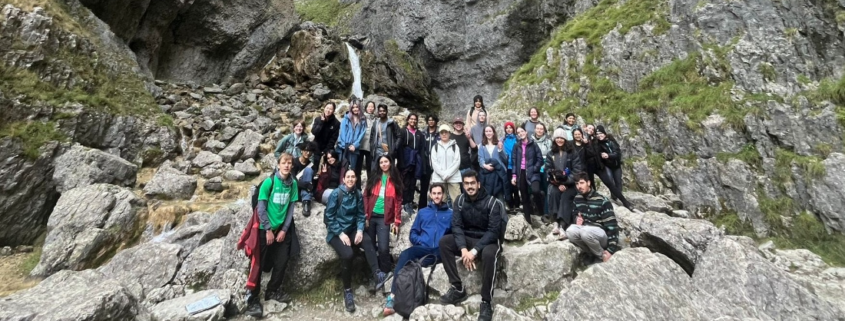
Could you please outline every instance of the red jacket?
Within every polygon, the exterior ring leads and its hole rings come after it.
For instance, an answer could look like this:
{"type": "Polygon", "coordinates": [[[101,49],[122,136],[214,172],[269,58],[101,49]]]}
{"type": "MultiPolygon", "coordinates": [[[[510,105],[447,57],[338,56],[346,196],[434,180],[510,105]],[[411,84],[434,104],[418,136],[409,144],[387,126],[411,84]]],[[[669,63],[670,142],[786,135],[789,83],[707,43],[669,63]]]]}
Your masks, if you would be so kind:
{"type": "Polygon", "coordinates": [[[260,222],[258,218],[257,210],[253,210],[253,214],[241,235],[237,244],[237,249],[239,250],[243,249],[247,257],[250,257],[250,267],[249,274],[246,286],[247,290],[253,290],[258,285],[257,283],[261,273],[260,251],[259,240],[259,232],[260,222]]]}
{"type": "MultiPolygon", "coordinates": [[[[386,224],[394,224],[398,227],[401,223],[402,194],[398,192],[396,187],[391,179],[388,179],[385,194],[385,208],[384,219],[386,224]]],[[[366,218],[369,222],[370,217],[372,216],[374,207],[379,196],[379,192],[381,187],[381,181],[379,180],[373,187],[369,193],[365,193],[364,198],[364,206],[366,214],[366,218]]]]}

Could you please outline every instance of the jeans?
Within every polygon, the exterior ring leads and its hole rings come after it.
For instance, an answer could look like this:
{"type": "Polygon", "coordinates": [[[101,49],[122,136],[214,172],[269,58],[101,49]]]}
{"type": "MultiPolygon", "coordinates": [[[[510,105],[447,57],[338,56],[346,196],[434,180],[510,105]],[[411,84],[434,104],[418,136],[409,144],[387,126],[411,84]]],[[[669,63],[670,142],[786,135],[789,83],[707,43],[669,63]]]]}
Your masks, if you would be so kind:
{"type": "Polygon", "coordinates": [[[392,265],[392,257],[390,253],[390,230],[389,225],[384,222],[384,216],[375,214],[370,218],[369,226],[366,230],[367,234],[377,250],[378,264],[379,270],[385,273],[389,271],[392,265]]]}
{"type": "Polygon", "coordinates": [[[351,246],[344,245],[339,236],[335,236],[329,241],[329,245],[336,251],[341,260],[341,276],[344,288],[345,289],[351,289],[352,269],[353,258],[354,254],[353,247],[359,248],[357,247],[363,248],[368,265],[370,265],[371,273],[374,274],[378,271],[378,267],[375,250],[369,237],[365,232],[363,235],[363,240],[358,245],[354,244],[356,231],[353,230],[344,232],[349,238],[351,246]]]}
{"type": "MultiPolygon", "coordinates": [[[[626,198],[623,196],[621,186],[616,184],[613,177],[611,176],[612,170],[606,168],[603,170],[601,170],[596,173],[599,177],[601,179],[602,183],[606,185],[610,191],[613,199],[619,199],[626,207],[629,204],[626,198]]],[[[621,168],[619,171],[620,179],[621,182],[621,168]]]]}
{"type": "MultiPolygon", "coordinates": [[[[261,256],[261,269],[266,272],[271,272],[271,278],[267,285],[266,292],[274,292],[280,290],[290,256],[292,238],[286,237],[282,243],[276,242],[270,245],[266,245],[266,230],[258,230],[259,238],[259,245],[261,256]]],[[[252,295],[257,296],[260,294],[262,273],[259,273],[255,288],[252,291],[252,295]]]]}
{"type": "Polygon", "coordinates": [[[307,167],[302,170],[302,174],[298,180],[298,186],[300,190],[300,201],[308,201],[312,200],[312,193],[311,188],[313,184],[313,170],[311,167],[307,167]]]}
{"type": "Polygon", "coordinates": [[[609,167],[605,167],[605,169],[608,174],[608,175],[612,180],[620,192],[620,195],[624,185],[623,187],[622,174],[622,169],[621,167],[614,169],[613,169],[609,167]]]}
{"type": "MultiPolygon", "coordinates": [[[[440,261],[440,253],[439,248],[433,248],[421,246],[413,246],[402,251],[398,259],[397,264],[394,270],[394,280],[402,268],[410,261],[422,258],[428,255],[434,255],[427,258],[420,264],[424,267],[433,265],[440,261]]],[[[391,289],[391,293],[395,292],[396,283],[394,282],[391,289]]]]}
{"type": "MultiPolygon", "coordinates": [[[[481,294],[483,301],[492,302],[493,292],[493,288],[495,280],[498,255],[501,251],[501,247],[498,240],[496,242],[486,246],[477,254],[477,258],[481,258],[482,285],[481,294]]],[[[461,281],[457,266],[456,257],[460,257],[461,251],[457,245],[453,234],[449,234],[443,236],[440,240],[439,245],[440,253],[444,269],[449,278],[449,282],[456,288],[463,289],[462,281],[461,281]]],[[[471,249],[478,243],[479,239],[465,237],[467,247],[471,249]]]]}
{"type": "Polygon", "coordinates": [[[572,225],[566,229],[566,234],[570,242],[583,250],[596,256],[597,257],[602,257],[603,251],[607,244],[607,236],[605,232],[601,227],[586,225],[572,225]]]}

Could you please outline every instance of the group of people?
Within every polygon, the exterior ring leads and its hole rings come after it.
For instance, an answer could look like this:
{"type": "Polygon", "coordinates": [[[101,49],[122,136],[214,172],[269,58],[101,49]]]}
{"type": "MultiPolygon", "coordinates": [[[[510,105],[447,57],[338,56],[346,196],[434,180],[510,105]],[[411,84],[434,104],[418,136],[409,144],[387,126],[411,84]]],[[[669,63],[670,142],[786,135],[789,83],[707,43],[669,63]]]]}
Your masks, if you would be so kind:
{"type": "MultiPolygon", "coordinates": [[[[468,297],[457,269],[456,256],[466,269],[473,270],[480,259],[482,274],[482,298],[479,320],[491,320],[493,288],[496,276],[496,261],[500,253],[507,220],[521,206],[524,217],[530,224],[534,215],[542,216],[543,223],[555,225],[553,232],[583,249],[593,262],[607,261],[617,249],[618,228],[610,200],[596,192],[594,176],[598,175],[616,200],[630,208],[630,204],[621,193],[621,153],[618,142],[600,126],[578,126],[572,113],[549,136],[536,108],[529,110],[527,120],[517,127],[510,120],[504,124],[504,137],[499,140],[495,127],[489,124],[482,96],[476,96],[466,118],[455,118],[451,125],[439,124],[438,116],[428,115],[418,128],[418,115],[410,112],[403,127],[389,117],[387,105],[368,102],[362,107],[355,99],[340,122],[334,116],[336,105],[329,102],[311,126],[312,142],[306,138],[304,122],[295,122],[292,133],[284,137],[277,146],[278,168],[256,191],[258,195],[254,221],[249,224],[238,246],[246,247],[258,276],[250,274],[247,314],[260,315],[260,271],[272,271],[264,299],[291,300],[281,286],[288,259],[299,251],[293,219],[293,204],[301,201],[304,216],[310,216],[312,197],[325,204],[324,221],[327,228],[326,242],[336,251],[341,260],[344,305],[349,312],[355,311],[352,283],[352,260],[357,248],[362,248],[372,274],[369,289],[373,293],[379,289],[408,262],[419,259],[424,266],[441,263],[452,286],[440,300],[445,304],[457,304],[468,297]],[[402,252],[395,264],[389,250],[390,234],[399,234],[403,211],[413,215],[419,209],[410,231],[411,247],[402,252]],[[361,186],[361,171],[366,171],[367,181],[361,186]]],[[[393,314],[393,294],[387,296],[384,315],[393,314]]]]}

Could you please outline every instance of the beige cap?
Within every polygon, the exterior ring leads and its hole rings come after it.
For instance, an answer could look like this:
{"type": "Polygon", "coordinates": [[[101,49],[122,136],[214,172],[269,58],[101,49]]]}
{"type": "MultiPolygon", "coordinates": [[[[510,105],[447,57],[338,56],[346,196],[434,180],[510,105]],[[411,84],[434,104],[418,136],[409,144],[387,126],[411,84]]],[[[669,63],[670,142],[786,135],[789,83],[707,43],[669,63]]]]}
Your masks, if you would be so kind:
{"type": "Polygon", "coordinates": [[[439,127],[439,128],[438,132],[442,132],[444,131],[451,132],[451,128],[452,129],[450,126],[445,124],[441,124],[439,127]]]}

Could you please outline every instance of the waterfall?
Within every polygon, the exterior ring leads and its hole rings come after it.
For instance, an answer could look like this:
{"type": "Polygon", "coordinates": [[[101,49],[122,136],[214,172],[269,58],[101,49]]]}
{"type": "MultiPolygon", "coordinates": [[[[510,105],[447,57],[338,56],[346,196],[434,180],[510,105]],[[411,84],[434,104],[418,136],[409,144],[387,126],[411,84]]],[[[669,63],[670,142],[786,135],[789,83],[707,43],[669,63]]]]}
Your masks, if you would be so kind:
{"type": "Polygon", "coordinates": [[[355,50],[349,43],[345,43],[347,47],[350,61],[352,74],[354,79],[351,94],[355,96],[360,99],[364,99],[363,94],[361,82],[361,71],[359,58],[355,50]]]}

